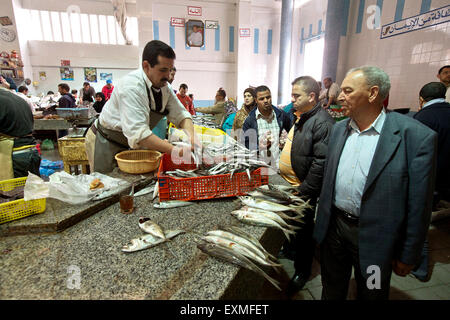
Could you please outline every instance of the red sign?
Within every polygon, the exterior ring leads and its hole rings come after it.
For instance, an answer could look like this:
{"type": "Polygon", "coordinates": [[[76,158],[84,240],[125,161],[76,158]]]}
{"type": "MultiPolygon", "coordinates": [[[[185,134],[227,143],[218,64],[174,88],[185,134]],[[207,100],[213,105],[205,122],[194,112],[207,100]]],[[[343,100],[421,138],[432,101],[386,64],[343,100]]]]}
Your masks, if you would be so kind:
{"type": "Polygon", "coordinates": [[[250,37],[250,28],[239,28],[239,36],[242,37],[250,37]]]}
{"type": "Polygon", "coordinates": [[[70,60],[61,60],[61,66],[70,66],[70,60]]]}
{"type": "Polygon", "coordinates": [[[185,25],[185,19],[183,18],[179,18],[171,17],[171,20],[170,25],[176,27],[184,27],[185,25]]]}
{"type": "Polygon", "coordinates": [[[202,16],[202,8],[200,7],[196,7],[188,6],[188,15],[195,16],[202,16]]]}

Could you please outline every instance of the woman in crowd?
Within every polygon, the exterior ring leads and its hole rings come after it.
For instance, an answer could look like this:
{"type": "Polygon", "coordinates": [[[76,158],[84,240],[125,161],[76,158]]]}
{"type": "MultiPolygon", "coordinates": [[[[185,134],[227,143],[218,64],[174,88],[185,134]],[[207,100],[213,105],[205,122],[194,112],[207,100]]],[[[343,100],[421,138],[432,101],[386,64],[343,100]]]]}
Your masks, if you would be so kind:
{"type": "Polygon", "coordinates": [[[102,110],[104,105],[106,102],[105,95],[101,92],[97,92],[95,95],[95,102],[93,105],[93,107],[97,113],[101,113],[102,110]]]}
{"type": "Polygon", "coordinates": [[[244,123],[246,119],[249,114],[256,106],[256,93],[254,89],[250,87],[250,88],[245,89],[244,94],[244,103],[239,111],[236,112],[236,114],[233,125],[232,129],[235,133],[236,130],[241,130],[244,123]]]}

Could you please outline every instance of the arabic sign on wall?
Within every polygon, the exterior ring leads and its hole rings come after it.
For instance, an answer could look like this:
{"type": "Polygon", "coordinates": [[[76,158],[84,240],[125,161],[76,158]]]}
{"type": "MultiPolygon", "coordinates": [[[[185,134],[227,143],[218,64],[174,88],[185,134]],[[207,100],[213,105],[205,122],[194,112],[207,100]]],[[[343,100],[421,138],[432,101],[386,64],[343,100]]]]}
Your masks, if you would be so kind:
{"type": "Polygon", "coordinates": [[[202,14],[202,9],[203,8],[199,7],[188,6],[188,15],[193,16],[201,16],[202,14]]]}
{"type": "Polygon", "coordinates": [[[174,27],[184,27],[185,25],[185,20],[186,19],[182,18],[171,17],[171,20],[170,25],[174,27]]]}
{"type": "Polygon", "coordinates": [[[380,38],[382,39],[387,38],[405,33],[422,29],[450,21],[450,5],[445,7],[444,7],[430,11],[426,13],[398,21],[390,24],[384,25],[381,29],[381,33],[380,38]]]}
{"type": "Polygon", "coordinates": [[[239,36],[242,37],[249,37],[251,36],[250,29],[251,28],[239,28],[239,36]]]}

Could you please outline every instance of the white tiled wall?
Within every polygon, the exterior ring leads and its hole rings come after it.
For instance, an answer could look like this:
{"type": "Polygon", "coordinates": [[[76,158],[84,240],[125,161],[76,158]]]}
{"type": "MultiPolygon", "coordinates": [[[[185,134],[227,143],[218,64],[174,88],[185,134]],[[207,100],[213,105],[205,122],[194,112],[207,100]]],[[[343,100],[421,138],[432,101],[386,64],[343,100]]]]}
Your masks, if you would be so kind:
{"type": "MultiPolygon", "coordinates": [[[[380,40],[380,29],[370,30],[366,24],[368,16],[365,12],[361,34],[356,32],[357,19],[359,10],[359,1],[352,1],[348,32],[347,37],[341,37],[341,50],[339,59],[338,82],[344,78],[345,72],[351,68],[369,64],[379,66],[389,74],[391,81],[391,88],[389,108],[410,108],[417,111],[418,105],[418,94],[422,86],[431,81],[438,81],[436,77],[438,71],[441,66],[450,64],[450,22],[380,40]]],[[[382,11],[381,25],[388,24],[394,22],[396,0],[390,1],[385,0],[382,11]]],[[[406,0],[403,12],[403,19],[420,14],[421,0],[406,0]]],[[[431,0],[431,10],[445,6],[449,4],[448,0],[431,0]]],[[[376,4],[376,0],[367,0],[365,4],[365,11],[369,5],[376,4]]]]}

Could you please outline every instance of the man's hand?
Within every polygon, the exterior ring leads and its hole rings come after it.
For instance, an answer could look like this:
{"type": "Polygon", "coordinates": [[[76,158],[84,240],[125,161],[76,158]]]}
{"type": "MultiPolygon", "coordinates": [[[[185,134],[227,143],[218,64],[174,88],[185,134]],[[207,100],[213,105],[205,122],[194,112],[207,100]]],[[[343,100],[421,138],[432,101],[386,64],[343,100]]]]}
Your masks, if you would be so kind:
{"type": "Polygon", "coordinates": [[[404,277],[410,273],[413,270],[414,266],[415,265],[409,265],[405,264],[398,260],[394,260],[392,264],[394,273],[398,275],[399,276],[404,277]]]}

